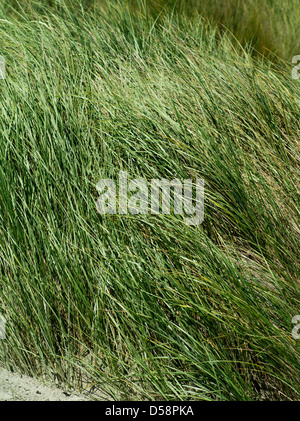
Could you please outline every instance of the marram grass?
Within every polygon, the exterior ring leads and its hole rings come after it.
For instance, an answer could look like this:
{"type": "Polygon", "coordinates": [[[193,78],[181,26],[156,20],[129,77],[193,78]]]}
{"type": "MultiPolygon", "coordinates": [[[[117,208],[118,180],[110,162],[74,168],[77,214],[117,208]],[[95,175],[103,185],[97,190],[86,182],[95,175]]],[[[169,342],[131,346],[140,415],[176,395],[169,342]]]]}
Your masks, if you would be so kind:
{"type": "Polygon", "coordinates": [[[6,340],[0,341],[1,364],[10,369],[48,378],[80,388],[104,388],[114,399],[190,400],[293,400],[300,396],[299,342],[292,337],[292,317],[300,313],[299,268],[299,120],[300,116],[299,81],[291,79],[291,67],[279,60],[276,65],[233,43],[232,36],[196,16],[168,14],[157,20],[145,12],[137,14],[124,2],[108,2],[100,7],[71,9],[58,0],[49,8],[33,2],[20,3],[7,0],[0,6],[0,52],[6,59],[6,79],[0,81],[0,312],[7,320],[6,340]],[[202,225],[188,227],[178,215],[98,215],[95,204],[97,197],[96,184],[100,178],[117,178],[119,170],[125,170],[134,178],[203,178],[205,182],[205,219],[202,225]]]}

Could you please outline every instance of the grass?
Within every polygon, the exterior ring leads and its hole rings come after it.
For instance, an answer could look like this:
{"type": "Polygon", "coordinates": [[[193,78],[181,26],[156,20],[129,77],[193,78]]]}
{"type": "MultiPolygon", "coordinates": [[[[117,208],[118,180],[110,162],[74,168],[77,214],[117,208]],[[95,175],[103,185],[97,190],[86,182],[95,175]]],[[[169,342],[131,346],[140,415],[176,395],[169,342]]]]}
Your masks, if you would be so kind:
{"type": "Polygon", "coordinates": [[[0,312],[7,318],[7,339],[0,342],[0,358],[2,366],[36,376],[43,376],[80,388],[87,386],[102,387],[115,399],[212,400],[293,400],[300,396],[299,343],[291,337],[292,317],[299,313],[299,119],[300,115],[299,82],[291,78],[291,66],[279,58],[275,63],[256,55],[249,44],[242,46],[233,41],[232,35],[196,15],[165,13],[157,20],[141,6],[142,14],[123,1],[72,9],[60,1],[21,3],[5,0],[0,7],[0,49],[7,62],[7,78],[0,82],[0,265],[1,269],[0,312]],[[117,178],[119,170],[126,170],[132,178],[203,178],[205,182],[205,220],[201,226],[187,226],[178,215],[98,215],[95,204],[98,195],[95,187],[100,178],[117,178]]]}
{"type": "Polygon", "coordinates": [[[300,50],[300,27],[299,23],[300,19],[300,12],[299,5],[297,0],[287,0],[283,1],[273,0],[166,0],[130,0],[130,5],[143,12],[144,10],[156,17],[160,14],[170,13],[195,17],[195,14],[199,13],[206,19],[218,25],[220,30],[229,30],[240,43],[245,46],[250,44],[258,52],[270,58],[274,58],[274,53],[278,56],[288,61],[294,56],[294,52],[300,50]]]}

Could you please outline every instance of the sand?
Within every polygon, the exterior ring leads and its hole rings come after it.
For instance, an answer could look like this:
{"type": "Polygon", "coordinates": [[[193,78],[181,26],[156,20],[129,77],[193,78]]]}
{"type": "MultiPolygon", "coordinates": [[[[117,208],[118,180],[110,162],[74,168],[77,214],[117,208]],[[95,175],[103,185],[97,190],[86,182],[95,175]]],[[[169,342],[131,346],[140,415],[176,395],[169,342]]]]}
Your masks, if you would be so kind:
{"type": "Polygon", "coordinates": [[[12,373],[0,367],[0,401],[87,401],[92,399],[88,394],[82,394],[75,392],[65,391],[64,389],[57,387],[27,376],[16,373],[12,373]]]}

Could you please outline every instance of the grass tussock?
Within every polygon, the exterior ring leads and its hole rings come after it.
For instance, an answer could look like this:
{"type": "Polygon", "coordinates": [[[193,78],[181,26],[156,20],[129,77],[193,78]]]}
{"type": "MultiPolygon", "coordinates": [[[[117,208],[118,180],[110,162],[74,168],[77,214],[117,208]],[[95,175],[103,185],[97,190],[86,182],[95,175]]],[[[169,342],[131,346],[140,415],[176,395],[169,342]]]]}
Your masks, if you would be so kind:
{"type": "Polygon", "coordinates": [[[166,14],[160,22],[145,13],[137,16],[125,2],[108,2],[100,8],[77,7],[75,12],[59,1],[53,1],[51,8],[32,2],[18,6],[7,0],[0,7],[0,48],[7,61],[7,78],[0,81],[0,313],[7,318],[7,339],[0,342],[1,364],[35,375],[43,375],[81,387],[86,378],[93,386],[104,387],[114,398],[234,400],[295,399],[300,395],[299,343],[291,337],[291,318],[300,311],[299,272],[299,82],[291,79],[289,67],[282,63],[276,67],[265,59],[252,57],[250,47],[243,49],[232,42],[231,35],[202,19],[181,14],[166,14]],[[205,220],[201,226],[188,226],[177,215],[98,215],[95,205],[97,194],[95,186],[100,178],[117,178],[119,170],[126,170],[132,178],[203,178],[205,182],[205,220]]]}

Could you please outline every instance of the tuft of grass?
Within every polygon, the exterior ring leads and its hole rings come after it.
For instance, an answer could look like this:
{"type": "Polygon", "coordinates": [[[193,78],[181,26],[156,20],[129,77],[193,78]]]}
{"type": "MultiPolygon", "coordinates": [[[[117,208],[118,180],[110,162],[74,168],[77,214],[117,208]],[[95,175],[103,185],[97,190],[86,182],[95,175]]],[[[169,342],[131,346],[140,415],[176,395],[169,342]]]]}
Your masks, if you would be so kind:
{"type": "Polygon", "coordinates": [[[0,49],[7,62],[7,78],[0,82],[0,269],[0,311],[7,320],[7,339],[0,342],[1,365],[37,376],[43,375],[75,387],[101,387],[117,399],[186,400],[268,400],[297,399],[300,389],[299,364],[299,343],[291,337],[291,318],[299,312],[299,119],[300,115],[299,82],[291,79],[289,66],[279,60],[276,66],[264,58],[251,56],[250,44],[244,48],[234,43],[229,32],[220,33],[216,25],[186,14],[165,14],[156,20],[141,3],[139,15],[126,1],[108,2],[88,9],[80,2],[72,6],[59,0],[48,3],[29,1],[20,3],[7,0],[0,6],[0,49]],[[98,215],[95,204],[97,193],[95,186],[100,178],[117,178],[119,170],[126,170],[132,178],[203,178],[205,182],[205,220],[201,226],[186,226],[179,215],[98,215]]]}

